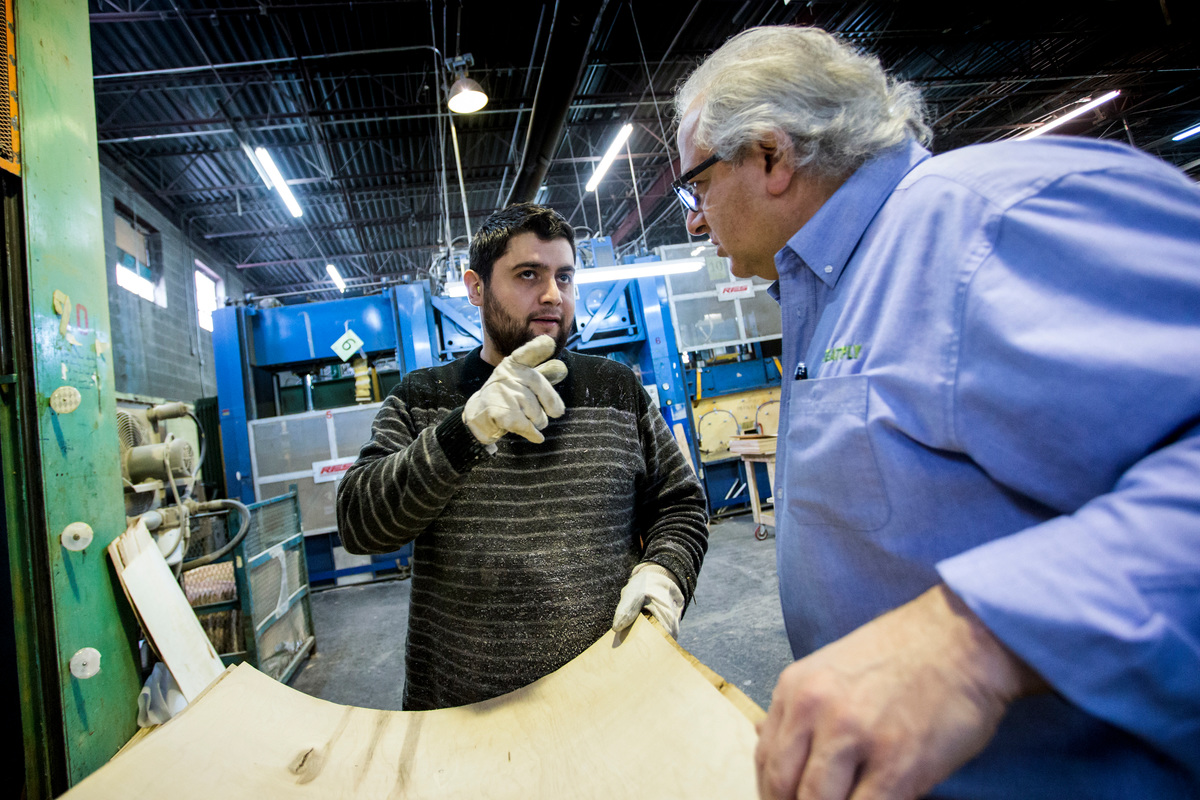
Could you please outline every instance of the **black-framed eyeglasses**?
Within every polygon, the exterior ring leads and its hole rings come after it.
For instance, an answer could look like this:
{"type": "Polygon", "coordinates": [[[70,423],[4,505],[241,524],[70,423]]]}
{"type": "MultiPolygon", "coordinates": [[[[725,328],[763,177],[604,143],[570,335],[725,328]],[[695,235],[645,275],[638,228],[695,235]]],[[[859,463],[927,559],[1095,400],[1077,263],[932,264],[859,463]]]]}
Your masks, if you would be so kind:
{"type": "Polygon", "coordinates": [[[720,156],[715,154],[684,174],[673,182],[672,187],[686,211],[695,212],[699,210],[700,202],[691,185],[692,181],[705,170],[722,160],[720,156]]]}

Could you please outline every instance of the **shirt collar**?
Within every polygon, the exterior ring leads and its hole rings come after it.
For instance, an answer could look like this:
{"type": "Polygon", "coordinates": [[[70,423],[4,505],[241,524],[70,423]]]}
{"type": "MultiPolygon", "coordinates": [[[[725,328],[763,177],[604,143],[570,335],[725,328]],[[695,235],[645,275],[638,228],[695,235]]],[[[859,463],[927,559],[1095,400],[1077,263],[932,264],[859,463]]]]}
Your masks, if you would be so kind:
{"type": "Polygon", "coordinates": [[[906,174],[930,155],[929,151],[914,140],[909,139],[905,143],[886,149],[859,167],[807,223],[789,239],[787,245],[775,255],[776,265],[780,276],[786,276],[803,265],[808,267],[830,288],[836,284],[854,250],[873,218],[906,174]]]}

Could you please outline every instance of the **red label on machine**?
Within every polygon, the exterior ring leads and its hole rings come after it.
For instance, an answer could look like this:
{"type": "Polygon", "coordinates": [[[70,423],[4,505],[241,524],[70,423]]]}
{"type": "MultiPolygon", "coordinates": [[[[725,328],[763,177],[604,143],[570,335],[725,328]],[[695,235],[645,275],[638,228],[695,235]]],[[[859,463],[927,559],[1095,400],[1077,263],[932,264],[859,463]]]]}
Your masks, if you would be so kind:
{"type": "Polygon", "coordinates": [[[717,296],[719,300],[729,300],[748,295],[753,293],[753,282],[748,281],[737,281],[715,285],[717,292],[717,296]]]}
{"type": "Polygon", "coordinates": [[[348,457],[326,461],[313,462],[313,479],[315,483],[329,482],[338,480],[350,467],[355,461],[357,457],[348,457]]]}

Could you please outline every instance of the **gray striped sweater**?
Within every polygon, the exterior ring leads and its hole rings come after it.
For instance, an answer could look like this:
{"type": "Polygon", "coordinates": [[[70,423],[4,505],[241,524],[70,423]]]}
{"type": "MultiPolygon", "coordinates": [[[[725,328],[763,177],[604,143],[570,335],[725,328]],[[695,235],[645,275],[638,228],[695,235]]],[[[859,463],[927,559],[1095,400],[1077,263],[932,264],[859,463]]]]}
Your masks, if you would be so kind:
{"type": "Polygon", "coordinates": [[[372,438],[339,484],[337,505],[339,533],[347,550],[356,553],[388,552],[416,539],[406,656],[405,710],[433,709],[482,701],[524,686],[569,662],[608,630],[622,588],[639,560],[656,563],[672,571],[689,602],[707,545],[707,512],[702,489],[661,416],[630,369],[605,359],[564,351],[569,376],[557,386],[568,411],[544,430],[546,442],[535,445],[511,433],[499,440],[496,455],[488,455],[461,421],[462,406],[492,373],[477,350],[451,364],[409,373],[387,398],[373,424],[372,438]]]}

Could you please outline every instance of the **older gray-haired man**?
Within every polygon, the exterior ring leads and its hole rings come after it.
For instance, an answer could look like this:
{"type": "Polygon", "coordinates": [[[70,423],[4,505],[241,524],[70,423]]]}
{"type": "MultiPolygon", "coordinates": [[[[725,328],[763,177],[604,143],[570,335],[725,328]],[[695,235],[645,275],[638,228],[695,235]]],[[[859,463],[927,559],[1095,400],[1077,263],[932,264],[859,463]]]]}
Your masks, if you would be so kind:
{"type": "Polygon", "coordinates": [[[682,177],[676,184],[691,233],[710,235],[737,275],[769,278],[783,311],[785,376],[776,495],[778,565],[784,614],[796,658],[779,680],[757,753],[760,792],[771,798],[986,797],[1195,797],[1200,780],[1200,422],[1200,268],[1200,192],[1183,174],[1131,148],[1107,142],[1056,137],[981,145],[931,157],[919,93],[887,77],[877,62],[816,29],[778,27],[740,33],[696,69],[676,97],[682,177]]]}

